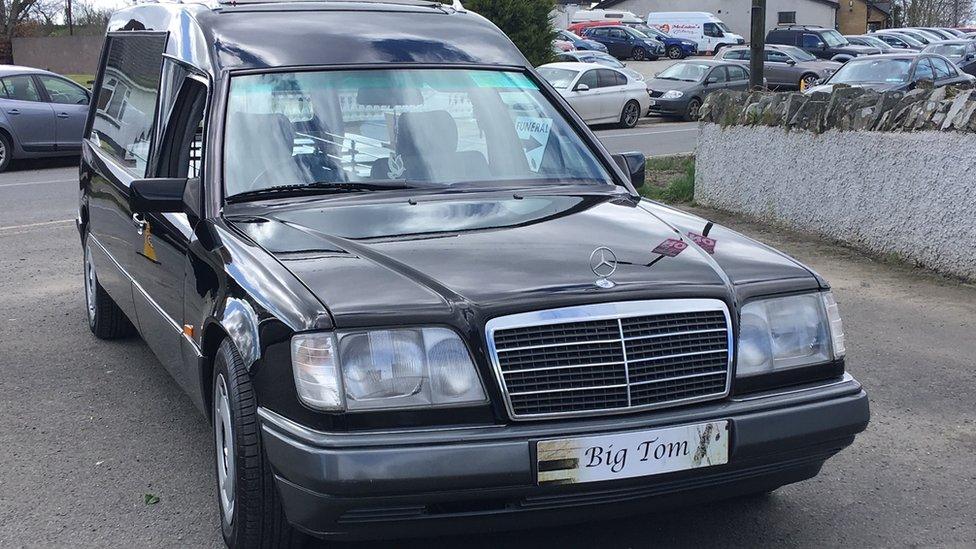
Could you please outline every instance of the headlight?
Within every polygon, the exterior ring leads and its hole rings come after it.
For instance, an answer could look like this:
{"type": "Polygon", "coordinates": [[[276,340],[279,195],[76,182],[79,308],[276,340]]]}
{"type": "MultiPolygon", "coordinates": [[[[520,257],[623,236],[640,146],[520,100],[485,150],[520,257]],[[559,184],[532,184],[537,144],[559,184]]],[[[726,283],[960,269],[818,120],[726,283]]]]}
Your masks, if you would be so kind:
{"type": "Polygon", "coordinates": [[[677,99],[683,96],[683,92],[676,90],[672,90],[665,92],[662,96],[662,98],[667,99],[677,99]]]}
{"type": "Polygon", "coordinates": [[[457,334],[448,328],[419,328],[344,332],[339,334],[325,333],[299,334],[292,339],[292,359],[298,395],[307,406],[323,410],[357,410],[428,407],[483,402],[487,399],[466,346],[457,334]]]}
{"type": "Polygon", "coordinates": [[[830,292],[825,292],[767,299],[750,302],[742,308],[738,352],[737,375],[743,377],[816,364],[843,357],[845,353],[843,328],[836,304],[830,292]]]}

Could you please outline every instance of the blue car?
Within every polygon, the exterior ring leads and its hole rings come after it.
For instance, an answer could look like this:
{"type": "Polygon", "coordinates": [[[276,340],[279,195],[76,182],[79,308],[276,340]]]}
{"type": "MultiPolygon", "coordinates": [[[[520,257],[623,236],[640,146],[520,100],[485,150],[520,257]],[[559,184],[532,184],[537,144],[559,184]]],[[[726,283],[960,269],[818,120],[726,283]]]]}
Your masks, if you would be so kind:
{"type": "Polygon", "coordinates": [[[628,24],[628,26],[637,30],[652,38],[656,39],[664,44],[666,55],[671,59],[682,59],[688,56],[693,56],[698,54],[698,45],[696,41],[680,38],[676,38],[656,28],[643,24],[628,24]]]}
{"type": "Polygon", "coordinates": [[[605,45],[595,41],[580,37],[572,32],[562,29],[564,30],[557,30],[557,34],[556,39],[566,41],[572,43],[577,50],[587,50],[603,52],[609,51],[605,45]]]}

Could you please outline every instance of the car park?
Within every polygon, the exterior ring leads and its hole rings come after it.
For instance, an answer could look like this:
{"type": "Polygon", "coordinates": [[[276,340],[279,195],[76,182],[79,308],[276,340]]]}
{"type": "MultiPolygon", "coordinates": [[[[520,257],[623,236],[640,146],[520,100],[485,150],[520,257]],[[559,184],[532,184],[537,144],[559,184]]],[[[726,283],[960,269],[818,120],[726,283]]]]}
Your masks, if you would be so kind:
{"type": "Polygon", "coordinates": [[[969,40],[955,40],[953,41],[944,41],[928,45],[923,51],[923,53],[932,53],[944,56],[965,73],[976,76],[976,42],[969,40]]]}
{"type": "Polygon", "coordinates": [[[850,44],[877,48],[881,54],[892,53],[897,53],[900,48],[897,48],[874,36],[866,35],[844,35],[844,37],[850,44]]]}
{"type": "Polygon", "coordinates": [[[571,43],[576,50],[585,50],[601,52],[607,52],[607,48],[601,43],[583,38],[567,30],[557,30],[556,33],[557,40],[560,40],[571,43]]]}
{"type": "MultiPolygon", "coordinates": [[[[764,56],[764,77],[769,87],[774,87],[804,90],[815,85],[835,72],[842,64],[837,62],[822,60],[794,46],[770,45],[765,47],[764,56]]],[[[748,68],[751,57],[751,50],[743,45],[724,49],[717,55],[716,59],[737,63],[748,68]]]]}
{"type": "Polygon", "coordinates": [[[645,161],[641,154],[610,155],[507,37],[481,16],[440,4],[397,2],[141,3],[111,16],[83,143],[77,224],[82,241],[86,311],[92,333],[107,340],[136,331],[211,423],[219,530],[230,548],[289,546],[306,534],[326,539],[383,538],[561,523],[670,509],[678,505],[766,492],[816,476],[828,459],[852,443],[869,422],[868,395],[845,370],[844,329],[828,283],[806,266],[741,234],[639,197],[645,161]],[[119,96],[129,102],[125,111],[113,111],[119,96]]]}
{"type": "Polygon", "coordinates": [[[766,44],[790,45],[798,47],[819,58],[839,62],[844,62],[859,56],[877,54],[881,53],[878,48],[850,44],[837,30],[809,25],[788,25],[773,29],[768,32],[766,38],[766,44]]]}
{"type": "Polygon", "coordinates": [[[619,59],[632,59],[636,61],[655,60],[664,54],[664,45],[659,41],[625,25],[591,26],[583,30],[585,38],[601,43],[607,47],[609,53],[619,59]]]}
{"type": "Polygon", "coordinates": [[[647,87],[643,81],[636,80],[619,70],[587,63],[550,63],[537,68],[539,74],[553,86],[569,103],[584,122],[590,125],[614,123],[626,128],[634,127],[647,112],[650,102],[647,87]]]}
{"type": "Polygon", "coordinates": [[[890,46],[902,52],[920,52],[926,45],[915,38],[906,34],[895,32],[884,32],[878,31],[870,35],[884,42],[890,46]]]}
{"type": "Polygon", "coordinates": [[[90,92],[66,78],[51,72],[27,67],[13,66],[0,66],[0,172],[5,171],[14,159],[22,159],[77,155],[80,150],[83,130],[90,100],[90,92]]]}
{"type": "Polygon", "coordinates": [[[744,44],[746,40],[740,35],[736,34],[720,19],[710,12],[650,12],[646,21],[647,25],[658,29],[676,38],[690,40],[697,43],[698,51],[709,54],[714,54],[727,46],[744,44]]]}
{"type": "Polygon", "coordinates": [[[554,62],[585,63],[592,63],[616,69],[622,72],[632,80],[641,82],[645,80],[645,76],[639,72],[629,68],[622,62],[607,53],[590,51],[578,51],[564,52],[554,55],[554,62]]]}
{"type": "Polygon", "coordinates": [[[698,118],[700,108],[708,94],[721,90],[729,90],[744,91],[749,89],[749,71],[736,63],[713,60],[685,60],[674,64],[646,82],[651,98],[650,112],[661,116],[682,118],[690,121],[698,118]]]}
{"type": "Polygon", "coordinates": [[[897,54],[882,55],[852,60],[845,64],[821,85],[808,89],[806,93],[823,92],[830,92],[834,86],[840,84],[873,89],[877,91],[906,91],[912,89],[922,81],[932,82],[936,86],[971,83],[976,79],[972,76],[962,72],[946,58],[940,55],[928,54],[901,53],[897,54]]]}

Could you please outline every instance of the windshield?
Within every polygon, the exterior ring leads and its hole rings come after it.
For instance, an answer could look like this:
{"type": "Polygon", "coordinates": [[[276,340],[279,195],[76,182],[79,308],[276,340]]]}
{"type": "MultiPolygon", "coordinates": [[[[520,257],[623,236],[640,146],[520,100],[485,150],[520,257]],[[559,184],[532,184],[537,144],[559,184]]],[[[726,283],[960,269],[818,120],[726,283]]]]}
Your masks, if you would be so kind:
{"type": "Polygon", "coordinates": [[[656,36],[664,38],[671,38],[670,35],[658,29],[644,25],[636,25],[632,27],[641,32],[649,37],[654,37],[656,36]]]}
{"type": "Polygon", "coordinates": [[[891,33],[898,38],[902,40],[914,48],[920,49],[924,48],[925,44],[916,39],[912,36],[902,33],[891,33]]]}
{"type": "Polygon", "coordinates": [[[571,41],[578,41],[582,39],[581,37],[570,31],[566,30],[561,30],[560,33],[566,40],[571,41]]]}
{"type": "Polygon", "coordinates": [[[650,37],[646,34],[642,32],[631,27],[626,27],[626,32],[630,33],[631,35],[641,39],[649,39],[650,37]]]}
{"type": "Polygon", "coordinates": [[[723,22],[720,21],[715,24],[724,32],[727,33],[732,33],[732,32],[728,26],[723,22]]]}
{"type": "Polygon", "coordinates": [[[875,37],[869,36],[862,36],[858,38],[867,45],[873,46],[878,48],[887,49],[888,45],[883,41],[875,37]]]}
{"type": "Polygon", "coordinates": [[[834,30],[829,30],[822,33],[821,36],[826,44],[830,47],[836,47],[841,46],[848,45],[847,41],[838,31],[834,30]]]}
{"type": "Polygon", "coordinates": [[[875,59],[868,58],[861,60],[852,60],[843,65],[829,80],[829,84],[846,83],[884,83],[899,84],[908,82],[911,60],[899,58],[875,59]]]}
{"type": "Polygon", "coordinates": [[[224,172],[226,196],[310,187],[325,190],[438,187],[477,182],[499,184],[608,184],[612,182],[608,172],[528,76],[520,72],[449,69],[398,69],[265,73],[232,78],[225,131],[224,172]]]}
{"type": "Polygon", "coordinates": [[[663,79],[699,82],[711,67],[709,65],[693,63],[677,63],[669,67],[660,73],[656,78],[663,79]]]}
{"type": "MultiPolygon", "coordinates": [[[[580,72],[576,70],[547,67],[540,67],[538,70],[539,74],[551,84],[555,89],[564,89],[568,88],[579,73],[580,72]]],[[[584,61],[581,62],[592,62],[588,60],[584,61]]]]}
{"type": "Polygon", "coordinates": [[[797,47],[791,46],[778,46],[778,49],[789,55],[799,62],[814,61],[818,59],[815,56],[797,47]]]}
{"type": "Polygon", "coordinates": [[[966,56],[966,46],[959,44],[933,44],[926,47],[924,51],[927,53],[935,53],[951,57],[960,58],[966,56]]]}

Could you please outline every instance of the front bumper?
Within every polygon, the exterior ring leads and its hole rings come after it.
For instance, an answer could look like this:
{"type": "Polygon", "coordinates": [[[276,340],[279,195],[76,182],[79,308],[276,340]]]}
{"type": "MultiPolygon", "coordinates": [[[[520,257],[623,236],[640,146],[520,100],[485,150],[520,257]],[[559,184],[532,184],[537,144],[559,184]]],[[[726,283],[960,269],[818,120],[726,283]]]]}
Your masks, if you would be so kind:
{"type": "Polygon", "coordinates": [[[310,431],[266,409],[260,409],[264,447],[275,474],[287,518],[299,529],[320,537],[343,539],[382,538],[549,525],[667,508],[768,490],[815,476],[828,458],[853,442],[854,436],[865,429],[869,419],[868,397],[856,380],[848,376],[832,383],[645,414],[569,421],[411,431],[336,434],[310,431]],[[575,485],[537,486],[534,453],[536,440],[651,429],[727,418],[732,423],[728,465],[652,476],[575,485]]]}
{"type": "Polygon", "coordinates": [[[649,108],[648,114],[655,114],[667,116],[683,116],[687,113],[691,95],[686,95],[677,99],[665,99],[661,97],[655,97],[651,98],[652,103],[649,108]]]}

